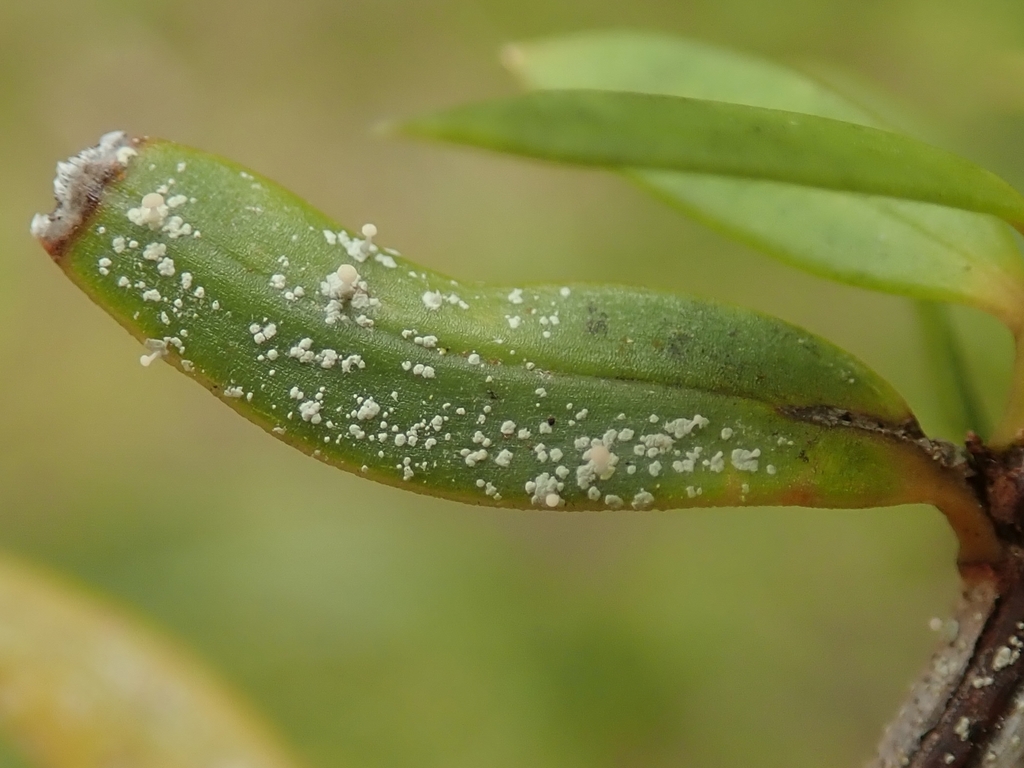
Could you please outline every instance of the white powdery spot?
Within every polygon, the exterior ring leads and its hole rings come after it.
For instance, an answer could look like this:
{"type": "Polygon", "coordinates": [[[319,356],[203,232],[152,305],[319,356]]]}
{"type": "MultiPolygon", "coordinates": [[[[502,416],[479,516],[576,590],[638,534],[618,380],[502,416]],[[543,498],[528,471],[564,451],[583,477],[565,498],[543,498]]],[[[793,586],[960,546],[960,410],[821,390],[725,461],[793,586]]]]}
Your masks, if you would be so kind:
{"type": "Polygon", "coordinates": [[[344,373],[349,373],[354,370],[366,368],[366,363],[359,354],[352,354],[341,360],[339,364],[344,373]]]}
{"type": "Polygon", "coordinates": [[[357,411],[356,415],[358,419],[363,421],[375,418],[380,413],[381,407],[371,398],[366,398],[357,411]]]}
{"type": "Polygon", "coordinates": [[[145,246],[143,250],[143,258],[147,260],[157,262],[163,259],[167,252],[167,247],[165,243],[153,242],[145,246]]]}
{"type": "Polygon", "coordinates": [[[162,276],[171,277],[176,273],[175,264],[172,258],[165,257],[158,263],[157,268],[158,273],[162,276]]]}
{"type": "Polygon", "coordinates": [[[602,443],[598,441],[583,453],[583,458],[586,463],[578,466],[576,470],[577,485],[584,490],[588,489],[597,479],[608,480],[615,472],[619,457],[613,453],[602,443]]]}
{"type": "Polygon", "coordinates": [[[677,440],[689,434],[696,428],[704,428],[710,423],[709,420],[699,414],[695,414],[692,419],[680,418],[664,423],[665,430],[673,435],[677,440]]]}
{"type": "Polygon", "coordinates": [[[673,462],[672,466],[674,470],[680,473],[694,473],[696,462],[698,461],[703,449],[698,446],[687,452],[685,460],[678,460],[673,462]]]}
{"type": "Polygon", "coordinates": [[[184,221],[181,216],[170,216],[160,229],[172,239],[175,239],[193,234],[192,226],[184,221]]]}
{"type": "Polygon", "coordinates": [[[484,449],[479,449],[479,450],[465,453],[464,460],[466,465],[472,467],[481,462],[485,461],[488,457],[488,451],[484,449]]]}
{"type": "Polygon", "coordinates": [[[314,362],[317,358],[317,354],[312,348],[313,340],[307,337],[300,340],[295,346],[291,347],[288,354],[290,358],[296,359],[303,364],[309,364],[314,362]]]}
{"type": "Polygon", "coordinates": [[[428,291],[423,293],[422,297],[422,301],[425,307],[429,310],[435,311],[440,310],[443,305],[443,297],[441,293],[437,291],[428,291]]]}
{"type": "Polygon", "coordinates": [[[532,480],[527,482],[524,487],[526,492],[531,495],[531,502],[537,505],[542,504],[550,506],[548,500],[554,496],[556,500],[553,506],[557,506],[561,499],[558,494],[562,490],[563,485],[556,476],[546,473],[541,473],[532,480]]]}
{"type": "Polygon", "coordinates": [[[454,293],[449,293],[445,298],[448,304],[457,305],[461,309],[465,310],[469,308],[468,303],[462,300],[458,295],[454,293]]]}
{"type": "Polygon", "coordinates": [[[523,303],[522,290],[518,288],[511,291],[507,298],[510,303],[518,305],[523,303]]]}
{"type": "Polygon", "coordinates": [[[144,355],[140,357],[140,364],[144,367],[149,367],[153,362],[166,356],[168,352],[168,345],[166,341],[158,339],[146,339],[144,343],[145,347],[149,350],[149,354],[144,355]]]}
{"type": "Polygon", "coordinates": [[[639,438],[639,442],[634,448],[634,452],[638,455],[645,455],[650,458],[667,453],[671,450],[674,444],[674,440],[670,436],[660,433],[643,435],[639,438]]]}
{"type": "Polygon", "coordinates": [[[428,379],[433,379],[436,375],[435,369],[431,366],[420,364],[416,364],[412,369],[413,374],[428,379]]]}
{"type": "MultiPolygon", "coordinates": [[[[320,293],[330,299],[325,310],[325,322],[331,326],[343,317],[343,310],[346,304],[357,310],[364,310],[380,306],[380,300],[370,296],[368,284],[360,276],[356,269],[350,264],[342,264],[335,272],[328,274],[320,284],[320,293]]],[[[372,327],[373,321],[364,315],[360,315],[355,321],[362,327],[372,327]]]]}
{"type": "Polygon", "coordinates": [[[275,323],[269,323],[261,328],[257,323],[250,327],[250,331],[253,333],[253,337],[256,344],[262,344],[276,336],[277,332],[277,328],[275,323]]]}
{"type": "Polygon", "coordinates": [[[140,206],[128,210],[127,217],[132,223],[138,226],[143,226],[155,231],[162,228],[169,213],[169,209],[162,194],[155,192],[147,193],[142,199],[140,206]]]}
{"type": "Polygon", "coordinates": [[[757,459],[761,454],[760,449],[749,450],[741,449],[734,449],[731,453],[730,460],[733,466],[738,470],[743,471],[756,472],[758,469],[758,463],[757,459]]]}
{"type": "Polygon", "coordinates": [[[299,409],[300,414],[303,421],[309,422],[315,425],[321,423],[322,418],[320,412],[322,406],[321,402],[314,400],[306,400],[300,404],[299,409]]]}
{"type": "Polygon", "coordinates": [[[642,489],[638,493],[634,495],[631,505],[635,510],[645,510],[651,508],[654,502],[654,496],[650,493],[642,489]]]}

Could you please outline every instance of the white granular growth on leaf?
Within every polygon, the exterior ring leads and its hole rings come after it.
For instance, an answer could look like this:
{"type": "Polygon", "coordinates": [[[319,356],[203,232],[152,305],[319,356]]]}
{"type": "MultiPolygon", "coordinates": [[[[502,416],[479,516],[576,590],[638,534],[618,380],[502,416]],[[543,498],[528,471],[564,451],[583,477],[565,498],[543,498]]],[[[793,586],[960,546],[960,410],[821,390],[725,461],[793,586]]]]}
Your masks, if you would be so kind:
{"type": "Polygon", "coordinates": [[[166,243],[152,242],[147,245],[143,250],[143,258],[152,261],[159,261],[166,256],[167,248],[166,243]]]}
{"type": "Polygon", "coordinates": [[[757,459],[761,454],[760,449],[749,450],[741,449],[734,449],[731,453],[730,460],[733,466],[738,470],[743,471],[756,472],[758,469],[758,463],[757,459]]]}
{"type": "Polygon", "coordinates": [[[154,191],[143,196],[139,207],[128,209],[127,218],[133,223],[139,226],[145,226],[152,230],[159,230],[163,226],[168,215],[169,209],[162,194],[154,191]]]}
{"type": "Polygon", "coordinates": [[[149,354],[140,357],[140,364],[144,367],[149,367],[152,363],[166,355],[168,351],[167,341],[155,339],[146,339],[145,346],[150,350],[149,354]]]}
{"type": "Polygon", "coordinates": [[[440,292],[434,291],[428,291],[423,293],[422,298],[422,302],[427,309],[437,311],[443,306],[443,298],[440,292]]]}
{"type": "Polygon", "coordinates": [[[367,398],[361,405],[356,414],[357,418],[365,421],[376,417],[380,413],[381,407],[371,398],[367,398]]]}
{"type": "Polygon", "coordinates": [[[650,493],[644,490],[642,490],[634,495],[631,505],[634,509],[639,510],[649,509],[653,504],[654,500],[654,496],[650,493]]]}

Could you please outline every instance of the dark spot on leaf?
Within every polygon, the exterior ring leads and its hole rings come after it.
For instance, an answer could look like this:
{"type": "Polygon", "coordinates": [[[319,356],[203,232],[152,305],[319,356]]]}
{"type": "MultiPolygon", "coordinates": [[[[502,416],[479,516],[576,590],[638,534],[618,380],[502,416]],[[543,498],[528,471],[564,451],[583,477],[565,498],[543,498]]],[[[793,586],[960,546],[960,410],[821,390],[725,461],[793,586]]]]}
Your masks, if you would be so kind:
{"type": "Polygon", "coordinates": [[[556,417],[554,416],[548,416],[546,421],[549,425],[550,426],[554,426],[556,422],[556,417]]]}
{"type": "Polygon", "coordinates": [[[607,335],[608,331],[608,313],[601,311],[595,304],[589,304],[587,308],[588,312],[588,317],[585,323],[586,331],[593,335],[607,335]]]}
{"type": "Polygon", "coordinates": [[[687,357],[688,348],[694,337],[692,334],[675,328],[667,333],[664,344],[668,354],[675,359],[681,359],[687,357]]]}

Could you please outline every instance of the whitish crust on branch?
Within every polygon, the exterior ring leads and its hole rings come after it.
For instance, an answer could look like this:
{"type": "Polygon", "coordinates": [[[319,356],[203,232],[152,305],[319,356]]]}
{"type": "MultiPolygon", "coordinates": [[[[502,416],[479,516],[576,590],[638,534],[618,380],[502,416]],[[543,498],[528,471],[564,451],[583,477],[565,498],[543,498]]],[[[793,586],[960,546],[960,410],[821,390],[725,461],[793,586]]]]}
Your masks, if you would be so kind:
{"type": "Polygon", "coordinates": [[[866,768],[899,768],[906,765],[918,751],[922,737],[937,725],[949,701],[962,680],[973,657],[977,643],[998,598],[996,583],[984,581],[970,587],[963,596],[954,617],[956,636],[936,652],[928,668],[915,684],[897,716],[889,725],[880,742],[877,757],[866,768]]]}
{"type": "Polygon", "coordinates": [[[1007,768],[1024,765],[1024,701],[1024,692],[1020,692],[1015,698],[1011,708],[1002,721],[996,735],[990,743],[985,756],[986,764],[995,768],[1007,768]]]}
{"type": "Polygon", "coordinates": [[[98,203],[105,185],[121,171],[136,153],[135,144],[124,132],[118,131],[104,134],[97,145],[84,150],[77,155],[58,163],[53,184],[57,206],[51,214],[36,214],[31,221],[31,232],[43,245],[52,256],[57,257],[68,239],[78,228],[98,203]]]}

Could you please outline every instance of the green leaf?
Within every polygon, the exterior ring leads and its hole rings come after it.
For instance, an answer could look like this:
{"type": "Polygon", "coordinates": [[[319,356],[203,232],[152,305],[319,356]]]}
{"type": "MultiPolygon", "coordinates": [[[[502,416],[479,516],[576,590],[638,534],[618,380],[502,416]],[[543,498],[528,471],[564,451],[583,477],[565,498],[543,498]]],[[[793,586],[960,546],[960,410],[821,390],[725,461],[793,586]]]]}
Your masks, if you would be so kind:
{"type": "Polygon", "coordinates": [[[209,155],[163,141],[126,142],[117,135],[70,165],[56,185],[63,204],[53,216],[36,218],[32,228],[70,278],[151,350],[144,363],[164,356],[253,422],[320,460],[383,482],[460,501],[525,508],[599,509],[624,505],[639,509],[750,504],[852,507],[959,498],[963,510],[977,509],[958,470],[936,460],[901,397],[864,365],[822,339],[772,318],[716,304],[621,287],[491,286],[461,283],[420,267],[364,237],[353,234],[266,179],[209,155]],[[105,188],[83,224],[76,204],[99,178],[105,188]]]}
{"type": "Polygon", "coordinates": [[[918,319],[924,338],[924,346],[932,371],[932,380],[937,388],[940,401],[954,428],[958,434],[965,435],[969,430],[981,435],[988,435],[990,428],[979,395],[970,374],[965,356],[947,307],[940,304],[920,301],[915,304],[918,319]]]}
{"type": "Polygon", "coordinates": [[[0,610],[3,616],[3,640],[0,644],[0,673],[6,704],[0,711],[0,725],[12,742],[24,749],[34,765],[64,768],[119,765],[152,768],[175,766],[245,765],[254,768],[293,768],[298,763],[285,754],[263,724],[216,679],[167,641],[76,588],[4,557],[0,559],[0,610]]]}
{"type": "Polygon", "coordinates": [[[560,162],[616,168],[632,167],[713,174],[915,200],[998,216],[1024,230],[1024,198],[1005,181],[964,158],[900,134],[851,123],[792,112],[706,100],[628,92],[563,90],[539,92],[459,107],[404,122],[400,130],[411,135],[455,142],[560,162]]]}
{"type": "MultiPolygon", "coordinates": [[[[924,299],[964,303],[994,314],[1015,331],[1020,328],[1024,302],[1024,267],[1011,230],[991,217],[923,203],[820,190],[767,181],[752,181],[701,174],[636,170],[628,176],[686,213],[729,235],[793,265],[819,275],[855,285],[924,299]]],[[[602,89],[691,97],[799,112],[882,128],[885,121],[805,76],[769,62],[688,40],[638,33],[601,32],[511,46],[504,55],[506,63],[528,87],[543,89],[602,89]]]]}

